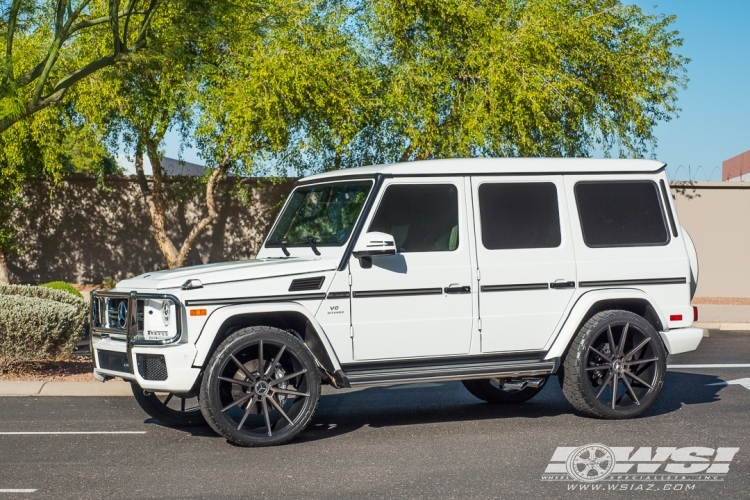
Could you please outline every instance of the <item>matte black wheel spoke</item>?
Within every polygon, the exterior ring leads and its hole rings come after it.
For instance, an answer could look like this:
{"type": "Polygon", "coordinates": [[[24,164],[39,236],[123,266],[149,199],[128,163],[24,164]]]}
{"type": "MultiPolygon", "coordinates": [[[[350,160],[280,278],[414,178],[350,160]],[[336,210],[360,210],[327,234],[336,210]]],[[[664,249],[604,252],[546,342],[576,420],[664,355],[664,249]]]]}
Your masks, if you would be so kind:
{"type": "Polygon", "coordinates": [[[233,361],[242,372],[245,376],[253,382],[256,382],[256,379],[254,375],[249,371],[245,365],[238,360],[234,355],[231,355],[231,358],[233,361]]]}
{"type": "Polygon", "coordinates": [[[268,377],[273,368],[277,365],[281,358],[287,346],[283,345],[282,346],[278,353],[272,362],[266,370],[264,374],[264,377],[268,377]]]}
{"type": "Polygon", "coordinates": [[[268,406],[266,402],[266,398],[262,398],[264,399],[261,399],[261,403],[264,415],[267,431],[269,437],[272,437],[272,432],[269,415],[268,406]]]}
{"type": "Polygon", "coordinates": [[[629,361],[622,363],[626,366],[632,366],[644,364],[649,363],[656,362],[660,359],[656,358],[649,358],[651,359],[646,359],[633,361],[629,361]]]}
{"type": "Polygon", "coordinates": [[[604,370],[611,368],[611,365],[597,365],[599,366],[594,366],[586,368],[585,371],[604,370]]]}
{"type": "Polygon", "coordinates": [[[623,376],[622,379],[625,385],[627,390],[631,397],[634,401],[636,405],[640,406],[640,402],[638,398],[634,392],[630,384],[627,380],[627,377],[623,376]]]}
{"type": "Polygon", "coordinates": [[[617,353],[617,356],[623,356],[624,349],[628,331],[630,323],[626,323],[625,327],[623,328],[623,332],[620,341],[617,353]]]}
{"type": "Polygon", "coordinates": [[[264,375],[264,365],[263,346],[263,342],[261,339],[259,342],[259,347],[258,368],[258,373],[261,374],[261,377],[265,376],[264,375]]]}
{"type": "Polygon", "coordinates": [[[311,395],[308,393],[303,393],[287,389],[283,389],[278,388],[274,389],[274,393],[278,393],[288,395],[304,397],[308,397],[311,395]]]}
{"type": "Polygon", "coordinates": [[[649,388],[649,389],[653,389],[653,386],[647,383],[640,378],[629,370],[625,370],[625,374],[629,376],[641,384],[649,388]]]}
{"type": "Polygon", "coordinates": [[[629,360],[642,348],[651,340],[648,336],[646,339],[633,349],[626,355],[625,356],[625,360],[629,360]]]}
{"type": "Polygon", "coordinates": [[[185,412],[186,399],[184,398],[180,398],[180,407],[182,412],[185,412]]]}
{"type": "Polygon", "coordinates": [[[171,392],[166,398],[164,402],[163,403],[166,407],[171,400],[173,396],[173,395],[171,392]]]}
{"type": "Polygon", "coordinates": [[[276,409],[276,410],[280,412],[283,417],[288,421],[290,425],[294,425],[294,423],[293,422],[279,404],[275,401],[273,397],[268,397],[270,398],[266,398],[276,409]]]}
{"type": "Polygon", "coordinates": [[[616,356],[617,349],[616,345],[614,341],[613,334],[610,326],[608,326],[607,329],[607,333],[610,350],[613,356],[616,356]]]}
{"type": "Polygon", "coordinates": [[[595,353],[606,361],[611,363],[613,359],[593,347],[590,347],[590,350],[594,351],[595,353]]]}
{"type": "Polygon", "coordinates": [[[614,374],[611,372],[609,372],[607,377],[605,381],[597,393],[595,397],[598,399],[609,384],[610,380],[611,381],[614,374]]]}
{"type": "Polygon", "coordinates": [[[228,405],[223,408],[222,408],[221,412],[225,412],[230,409],[238,405],[240,405],[255,395],[251,394],[247,394],[234,401],[228,405]]]}
{"type": "Polygon", "coordinates": [[[254,384],[243,380],[239,380],[239,379],[220,376],[219,380],[232,383],[237,384],[244,387],[254,387],[254,384]]]}
{"type": "Polygon", "coordinates": [[[297,377],[307,372],[307,368],[302,370],[285,376],[278,379],[271,380],[269,383],[272,386],[278,385],[280,383],[297,377]]]}
{"type": "Polygon", "coordinates": [[[246,421],[252,410],[255,404],[257,396],[254,395],[251,400],[246,407],[245,412],[240,422],[239,423],[237,430],[241,430],[242,427],[246,421]]]}
{"type": "Polygon", "coordinates": [[[613,387],[612,396],[611,406],[613,410],[616,408],[618,379],[619,377],[618,373],[614,373],[614,378],[612,386],[613,387]]]}

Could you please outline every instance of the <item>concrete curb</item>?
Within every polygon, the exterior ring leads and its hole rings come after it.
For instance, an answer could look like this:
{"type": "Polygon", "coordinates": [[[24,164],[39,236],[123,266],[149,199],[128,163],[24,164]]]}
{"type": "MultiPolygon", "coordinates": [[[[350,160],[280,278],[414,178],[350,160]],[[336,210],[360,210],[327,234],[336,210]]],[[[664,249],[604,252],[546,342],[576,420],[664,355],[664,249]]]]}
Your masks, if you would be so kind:
{"type": "Polygon", "coordinates": [[[0,396],[77,396],[100,397],[115,397],[132,396],[131,383],[119,381],[111,381],[106,383],[94,382],[52,382],[30,381],[0,381],[0,396]]]}
{"type": "Polygon", "coordinates": [[[692,326],[706,330],[734,331],[744,333],[750,333],[750,323],[724,323],[696,322],[692,326]]]}

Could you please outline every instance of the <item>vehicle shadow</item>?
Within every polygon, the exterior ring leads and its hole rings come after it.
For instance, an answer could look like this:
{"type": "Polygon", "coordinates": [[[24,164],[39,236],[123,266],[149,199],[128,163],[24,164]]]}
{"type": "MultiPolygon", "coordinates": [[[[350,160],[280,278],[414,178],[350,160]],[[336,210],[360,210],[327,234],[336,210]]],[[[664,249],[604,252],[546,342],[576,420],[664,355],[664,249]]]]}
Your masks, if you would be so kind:
{"type": "MultiPolygon", "coordinates": [[[[470,394],[460,382],[415,384],[340,391],[326,390],[320,401],[319,407],[309,427],[291,443],[302,443],[332,438],[352,432],[364,427],[383,428],[387,427],[496,419],[531,419],[569,415],[586,418],[576,412],[563,395],[556,377],[551,377],[545,387],[535,398],[522,404],[506,405],[492,405],[479,400],[470,394]]],[[[663,391],[654,405],[639,418],[654,418],[674,412],[687,405],[710,404],[720,400],[719,393],[724,387],[722,379],[712,375],[677,372],[668,372],[663,391]]],[[[184,428],[174,428],[197,437],[219,437],[209,426],[184,428]]],[[[161,423],[154,419],[146,419],[144,423],[164,427],[161,423]]]]}

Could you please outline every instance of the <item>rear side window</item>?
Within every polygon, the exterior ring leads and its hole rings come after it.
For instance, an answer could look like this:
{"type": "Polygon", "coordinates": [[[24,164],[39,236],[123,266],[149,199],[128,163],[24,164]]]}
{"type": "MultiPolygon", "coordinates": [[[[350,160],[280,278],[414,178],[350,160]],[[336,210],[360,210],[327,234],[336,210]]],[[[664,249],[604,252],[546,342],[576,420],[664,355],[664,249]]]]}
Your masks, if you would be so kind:
{"type": "Polygon", "coordinates": [[[669,236],[656,184],[650,181],[630,181],[626,182],[581,182],[576,185],[575,191],[584,242],[590,247],[608,247],[662,245],[668,244],[669,236]]]}
{"type": "Polygon", "coordinates": [[[386,190],[368,231],[384,232],[393,236],[399,252],[428,252],[456,250],[459,241],[458,226],[458,197],[457,188],[452,184],[435,184],[431,185],[391,185],[386,190]]]}
{"type": "Polygon", "coordinates": [[[561,245],[561,237],[557,190],[553,183],[545,182],[536,183],[482,183],[478,190],[482,239],[484,247],[490,250],[514,249],[553,248],[561,245]]]}

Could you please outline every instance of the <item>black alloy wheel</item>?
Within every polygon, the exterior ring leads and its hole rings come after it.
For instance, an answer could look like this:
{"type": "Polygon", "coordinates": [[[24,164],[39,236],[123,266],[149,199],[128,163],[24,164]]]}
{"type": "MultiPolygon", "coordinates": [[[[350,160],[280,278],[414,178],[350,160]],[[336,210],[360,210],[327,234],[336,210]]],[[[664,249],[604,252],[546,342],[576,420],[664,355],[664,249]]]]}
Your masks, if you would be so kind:
{"type": "Polygon", "coordinates": [[[320,395],[320,378],[315,360],[303,342],[289,332],[274,328],[261,326],[242,329],[228,337],[219,347],[210,361],[202,383],[200,403],[204,416],[213,429],[231,442],[243,446],[269,446],[282,444],[292,439],[306,427],[317,408],[320,395]]]}
{"type": "Polygon", "coordinates": [[[662,389],[665,377],[667,352],[658,333],[650,323],[640,316],[627,311],[610,310],[595,314],[578,332],[564,361],[563,392],[571,404],[579,411],[595,417],[613,419],[632,418],[647,410],[657,398],[662,389]]]}
{"type": "Polygon", "coordinates": [[[206,422],[201,412],[197,396],[189,394],[176,394],[145,391],[132,382],[131,387],[135,398],[140,407],[150,416],[165,425],[171,427],[186,427],[203,426],[206,422]]]}

